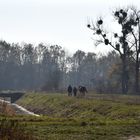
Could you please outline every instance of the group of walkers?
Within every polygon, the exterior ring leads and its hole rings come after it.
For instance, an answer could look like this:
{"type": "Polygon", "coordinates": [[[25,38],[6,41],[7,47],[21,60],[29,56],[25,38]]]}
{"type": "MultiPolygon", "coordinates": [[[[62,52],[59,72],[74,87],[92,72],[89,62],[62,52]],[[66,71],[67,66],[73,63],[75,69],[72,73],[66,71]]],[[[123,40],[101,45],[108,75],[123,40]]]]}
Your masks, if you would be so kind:
{"type": "Polygon", "coordinates": [[[80,95],[81,96],[85,96],[85,93],[87,93],[87,91],[86,87],[82,86],[79,86],[77,89],[74,85],[73,89],[71,85],[69,85],[67,90],[68,92],[68,96],[77,96],[78,90],[80,95]]]}

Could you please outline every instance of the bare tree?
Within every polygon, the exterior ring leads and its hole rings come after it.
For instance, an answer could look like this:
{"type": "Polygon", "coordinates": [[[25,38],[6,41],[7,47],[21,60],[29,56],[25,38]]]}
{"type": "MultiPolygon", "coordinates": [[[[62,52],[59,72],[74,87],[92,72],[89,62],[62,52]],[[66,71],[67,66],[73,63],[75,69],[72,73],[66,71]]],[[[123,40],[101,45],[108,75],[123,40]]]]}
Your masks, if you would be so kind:
{"type": "Polygon", "coordinates": [[[129,78],[128,71],[128,59],[132,54],[133,53],[132,49],[133,45],[131,45],[130,47],[129,42],[127,39],[132,32],[133,30],[132,26],[136,26],[137,24],[137,23],[132,21],[131,19],[131,15],[128,14],[128,9],[125,10],[121,9],[120,10],[116,10],[114,13],[114,17],[115,19],[121,27],[121,31],[118,35],[118,33],[114,33],[111,38],[114,38],[114,41],[108,38],[110,37],[106,35],[108,35],[103,28],[103,19],[99,19],[95,25],[93,23],[92,25],[88,24],[87,27],[91,29],[94,33],[95,36],[95,34],[100,36],[101,37],[98,41],[97,39],[96,41],[98,44],[103,43],[106,45],[110,45],[113,49],[119,53],[122,63],[122,77],[121,75],[122,83],[122,93],[126,94],[128,91],[128,82],[129,78]]]}
{"type": "Polygon", "coordinates": [[[140,65],[140,57],[139,59],[140,51],[140,11],[139,11],[134,7],[130,7],[129,12],[131,12],[130,17],[130,21],[129,21],[132,28],[131,33],[131,38],[129,38],[129,42],[132,44],[133,50],[132,56],[133,60],[135,63],[135,82],[134,86],[135,84],[134,88],[136,93],[139,93],[139,82],[140,74],[139,76],[140,69],[139,71],[140,65]]]}

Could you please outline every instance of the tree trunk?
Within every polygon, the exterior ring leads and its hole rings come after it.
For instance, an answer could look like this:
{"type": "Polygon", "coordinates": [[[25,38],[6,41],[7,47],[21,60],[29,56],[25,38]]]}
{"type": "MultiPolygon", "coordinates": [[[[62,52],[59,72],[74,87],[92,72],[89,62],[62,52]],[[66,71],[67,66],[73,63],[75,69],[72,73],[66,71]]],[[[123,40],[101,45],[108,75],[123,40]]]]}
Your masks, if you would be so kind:
{"type": "Polygon", "coordinates": [[[128,90],[128,71],[125,69],[127,68],[126,65],[126,58],[127,57],[123,56],[122,61],[122,92],[123,94],[127,94],[128,90]]]}
{"type": "Polygon", "coordinates": [[[138,53],[136,59],[135,72],[135,92],[138,93],[139,91],[139,59],[138,61],[139,57],[139,55],[138,53]]]}

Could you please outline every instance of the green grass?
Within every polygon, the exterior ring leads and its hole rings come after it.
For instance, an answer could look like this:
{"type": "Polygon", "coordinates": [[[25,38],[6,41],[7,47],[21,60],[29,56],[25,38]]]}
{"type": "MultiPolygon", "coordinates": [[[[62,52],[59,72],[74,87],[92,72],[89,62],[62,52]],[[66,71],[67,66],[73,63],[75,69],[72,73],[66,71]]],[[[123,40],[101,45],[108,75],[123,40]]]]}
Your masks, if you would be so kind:
{"type": "Polygon", "coordinates": [[[29,109],[30,110],[43,115],[39,117],[23,116],[7,117],[7,119],[12,120],[17,120],[22,124],[26,124],[25,126],[28,131],[32,131],[34,136],[40,140],[99,140],[120,140],[126,139],[130,136],[140,136],[140,104],[139,97],[135,96],[130,96],[104,95],[100,95],[92,94],[94,95],[89,95],[88,99],[84,99],[71,97],[67,97],[67,95],[63,94],[47,94],[35,93],[31,93],[23,96],[17,103],[29,109]]]}
{"type": "MultiPolygon", "coordinates": [[[[118,102],[116,98],[111,100],[106,99],[102,98],[102,99],[97,98],[84,99],[80,98],[68,97],[66,95],[60,94],[41,94],[33,93],[31,94],[27,94],[17,102],[19,104],[30,110],[35,112],[36,113],[43,114],[51,117],[74,118],[78,118],[93,119],[101,117],[105,118],[116,119],[124,119],[129,118],[136,119],[140,117],[140,104],[136,103],[133,98],[132,100],[131,98],[131,104],[129,99],[127,102],[127,97],[128,99],[131,97],[130,96],[126,96],[124,100],[124,95],[118,102]]],[[[104,95],[100,95],[100,97],[103,96],[104,95]]],[[[109,97],[110,99],[109,95],[105,95],[109,97]]]]}
{"type": "Polygon", "coordinates": [[[76,140],[80,139],[85,140],[99,139],[100,140],[106,139],[107,140],[117,140],[121,139],[130,135],[139,135],[140,131],[140,125],[136,122],[128,121],[130,122],[112,121],[108,120],[102,121],[91,120],[74,119],[50,118],[43,116],[45,117],[33,117],[17,116],[13,118],[10,117],[6,119],[11,120],[19,121],[29,132],[32,131],[32,134],[37,138],[40,140],[42,139],[47,140],[45,139],[56,140],[54,139],[62,140],[64,139],[69,140],[73,139],[76,140]]]}

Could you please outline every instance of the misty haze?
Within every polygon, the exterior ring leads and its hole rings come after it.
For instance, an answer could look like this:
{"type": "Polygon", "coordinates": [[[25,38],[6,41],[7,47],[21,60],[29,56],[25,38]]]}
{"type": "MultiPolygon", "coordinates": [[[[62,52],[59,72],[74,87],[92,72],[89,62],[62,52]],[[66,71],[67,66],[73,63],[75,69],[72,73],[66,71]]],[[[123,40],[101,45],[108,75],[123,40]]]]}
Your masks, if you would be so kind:
{"type": "Polygon", "coordinates": [[[14,0],[10,1],[6,0],[0,0],[0,16],[1,20],[0,25],[0,140],[140,140],[140,2],[137,0],[110,0],[106,1],[100,0],[96,1],[90,0],[73,0],[69,1],[59,0],[14,0]]]}

